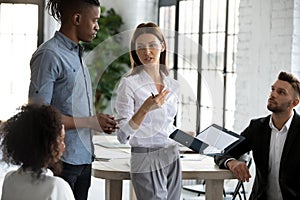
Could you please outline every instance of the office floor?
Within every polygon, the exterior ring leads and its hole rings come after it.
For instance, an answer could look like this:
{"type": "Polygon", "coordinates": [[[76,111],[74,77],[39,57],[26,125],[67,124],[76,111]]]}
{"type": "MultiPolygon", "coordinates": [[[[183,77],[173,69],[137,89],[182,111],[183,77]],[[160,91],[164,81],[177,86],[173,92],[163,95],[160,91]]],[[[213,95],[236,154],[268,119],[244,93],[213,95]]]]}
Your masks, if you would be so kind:
{"type": "MultiPolygon", "coordinates": [[[[104,200],[105,198],[104,191],[105,183],[103,179],[100,179],[92,177],[92,182],[91,187],[89,191],[89,195],[88,200],[104,200]]],[[[187,190],[182,190],[181,200],[200,200],[205,198],[199,197],[198,197],[196,193],[185,191],[187,190]]],[[[128,181],[123,181],[123,193],[122,200],[130,200],[129,197],[129,188],[130,182],[128,181]]]]}

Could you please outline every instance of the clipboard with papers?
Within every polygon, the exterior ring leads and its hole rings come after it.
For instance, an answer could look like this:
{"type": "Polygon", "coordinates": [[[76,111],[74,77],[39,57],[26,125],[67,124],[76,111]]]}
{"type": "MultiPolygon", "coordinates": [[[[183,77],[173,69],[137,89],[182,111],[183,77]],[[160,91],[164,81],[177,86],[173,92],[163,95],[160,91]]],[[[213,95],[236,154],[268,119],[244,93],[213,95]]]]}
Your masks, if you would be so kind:
{"type": "Polygon", "coordinates": [[[204,130],[199,133],[196,137],[194,137],[183,131],[177,128],[169,137],[172,139],[198,153],[209,156],[219,156],[225,154],[245,139],[244,137],[238,134],[228,130],[216,124],[212,124],[204,130]]]}

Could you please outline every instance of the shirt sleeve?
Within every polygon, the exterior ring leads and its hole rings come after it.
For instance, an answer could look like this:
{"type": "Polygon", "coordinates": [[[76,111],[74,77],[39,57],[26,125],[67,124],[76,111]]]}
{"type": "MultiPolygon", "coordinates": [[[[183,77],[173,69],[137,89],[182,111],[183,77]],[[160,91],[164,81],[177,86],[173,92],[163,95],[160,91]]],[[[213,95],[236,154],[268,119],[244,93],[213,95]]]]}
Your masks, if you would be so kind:
{"type": "Polygon", "coordinates": [[[229,158],[225,161],[224,165],[228,170],[229,168],[227,164],[228,162],[232,160],[237,160],[234,158],[229,158]]]}
{"type": "Polygon", "coordinates": [[[119,123],[120,128],[117,131],[117,137],[120,143],[127,143],[130,135],[135,133],[137,131],[133,129],[130,127],[129,122],[134,113],[134,98],[132,90],[130,86],[130,82],[131,81],[126,78],[122,78],[116,92],[115,110],[117,114],[115,119],[122,119],[119,123]]]}
{"type": "Polygon", "coordinates": [[[33,100],[41,102],[50,104],[52,99],[54,83],[57,79],[59,75],[60,69],[59,60],[55,53],[53,51],[49,50],[41,50],[39,53],[39,51],[34,54],[32,58],[30,63],[31,69],[31,77],[29,89],[29,98],[31,101],[33,100]]]}

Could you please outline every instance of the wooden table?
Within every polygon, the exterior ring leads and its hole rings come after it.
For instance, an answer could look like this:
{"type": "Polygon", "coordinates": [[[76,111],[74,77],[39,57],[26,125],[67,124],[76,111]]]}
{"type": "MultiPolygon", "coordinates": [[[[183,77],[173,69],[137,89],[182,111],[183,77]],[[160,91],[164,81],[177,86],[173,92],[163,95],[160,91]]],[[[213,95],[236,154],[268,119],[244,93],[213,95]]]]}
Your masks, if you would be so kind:
{"type": "MultiPolygon", "coordinates": [[[[103,159],[93,162],[92,169],[92,175],[97,178],[105,179],[105,200],[122,200],[122,180],[130,180],[130,148],[127,146],[122,147],[117,145],[115,136],[94,136],[95,146],[95,153],[97,158],[101,158],[103,159]],[[111,148],[104,147],[99,145],[97,145],[104,141],[105,145],[109,143],[113,144],[111,148]]],[[[234,179],[232,173],[228,170],[219,169],[213,162],[213,158],[196,154],[183,154],[183,158],[181,158],[182,172],[182,179],[204,179],[206,184],[205,188],[206,192],[205,196],[207,200],[219,200],[223,199],[223,185],[224,179],[234,179]]],[[[136,198],[132,194],[131,199],[136,198]]]]}

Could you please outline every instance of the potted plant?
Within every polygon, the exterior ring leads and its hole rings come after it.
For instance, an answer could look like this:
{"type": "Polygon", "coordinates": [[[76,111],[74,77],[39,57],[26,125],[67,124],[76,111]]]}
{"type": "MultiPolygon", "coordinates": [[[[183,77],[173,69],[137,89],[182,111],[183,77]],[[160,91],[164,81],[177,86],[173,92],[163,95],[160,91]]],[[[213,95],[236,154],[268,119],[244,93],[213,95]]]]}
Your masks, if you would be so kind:
{"type": "Polygon", "coordinates": [[[128,50],[124,50],[121,44],[121,39],[117,36],[120,32],[120,28],[123,23],[121,16],[118,15],[113,8],[106,11],[104,7],[101,7],[101,16],[98,22],[100,29],[92,42],[81,44],[84,46],[86,57],[85,61],[89,69],[92,81],[93,88],[95,92],[95,104],[96,112],[103,112],[108,106],[112,98],[114,88],[120,79],[129,69],[130,64],[130,60],[128,50]]]}

